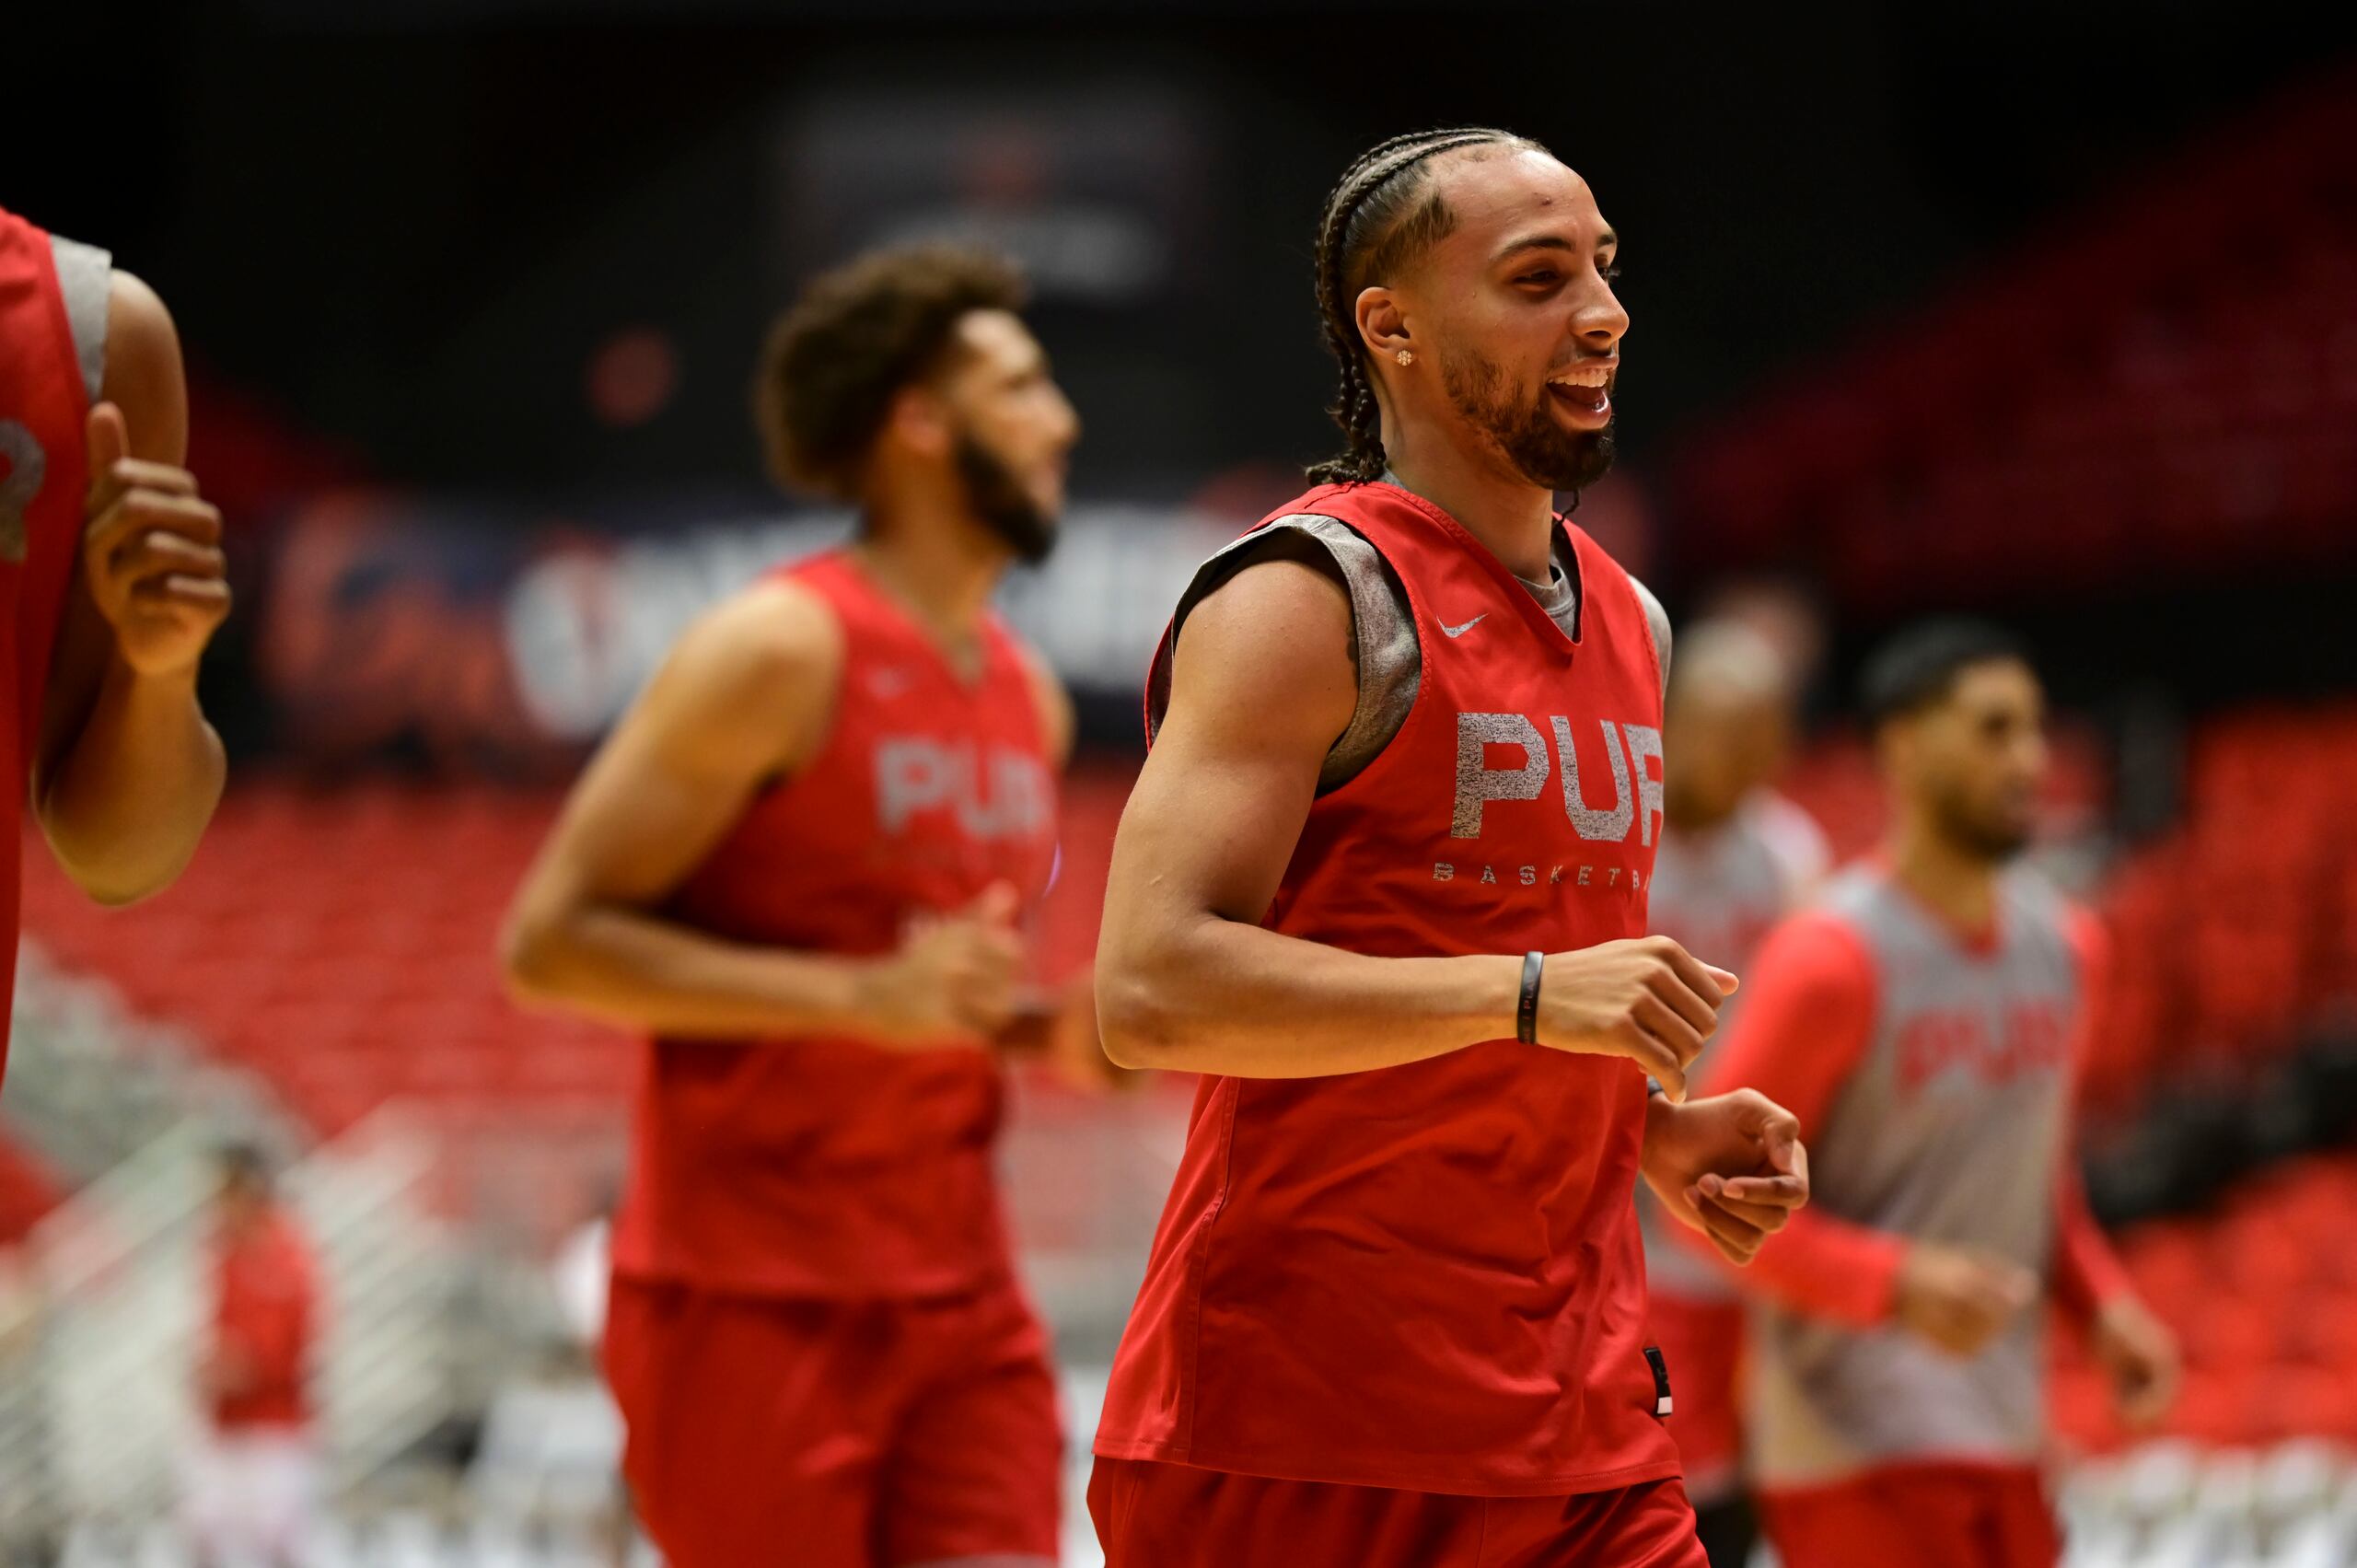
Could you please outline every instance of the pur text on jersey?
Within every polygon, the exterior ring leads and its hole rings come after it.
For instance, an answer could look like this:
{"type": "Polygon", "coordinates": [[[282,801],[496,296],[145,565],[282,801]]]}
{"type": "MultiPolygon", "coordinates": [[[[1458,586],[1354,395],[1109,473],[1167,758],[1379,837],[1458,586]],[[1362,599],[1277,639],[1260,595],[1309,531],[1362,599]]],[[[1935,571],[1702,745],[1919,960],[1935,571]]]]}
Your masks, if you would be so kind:
{"type": "Polygon", "coordinates": [[[1552,715],[1553,761],[1538,726],[1520,713],[1463,713],[1458,715],[1455,800],[1450,837],[1480,838],[1486,804],[1537,799],[1551,773],[1559,778],[1564,811],[1582,840],[1621,842],[1636,824],[1643,845],[1652,845],[1662,809],[1662,738],[1656,726],[1596,720],[1602,738],[1602,756],[1613,783],[1613,804],[1604,808],[1589,805],[1572,720],[1552,715]],[[1520,748],[1524,761],[1517,766],[1494,768],[1488,765],[1491,747],[1520,748]]]}

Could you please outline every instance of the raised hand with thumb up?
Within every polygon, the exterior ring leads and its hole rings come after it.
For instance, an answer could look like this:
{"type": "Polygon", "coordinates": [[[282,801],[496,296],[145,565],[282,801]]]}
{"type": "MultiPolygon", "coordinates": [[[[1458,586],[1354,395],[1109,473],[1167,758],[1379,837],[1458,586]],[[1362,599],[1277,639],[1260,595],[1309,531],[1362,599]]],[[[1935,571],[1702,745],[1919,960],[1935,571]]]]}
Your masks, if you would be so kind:
{"type": "Polygon", "coordinates": [[[195,478],[185,469],[131,458],[123,413],[111,402],[99,402],[91,409],[85,427],[89,483],[85,507],[84,567],[91,598],[112,629],[122,661],[139,675],[153,677],[192,672],[231,607],[219,511],[200,498],[195,478]]]}

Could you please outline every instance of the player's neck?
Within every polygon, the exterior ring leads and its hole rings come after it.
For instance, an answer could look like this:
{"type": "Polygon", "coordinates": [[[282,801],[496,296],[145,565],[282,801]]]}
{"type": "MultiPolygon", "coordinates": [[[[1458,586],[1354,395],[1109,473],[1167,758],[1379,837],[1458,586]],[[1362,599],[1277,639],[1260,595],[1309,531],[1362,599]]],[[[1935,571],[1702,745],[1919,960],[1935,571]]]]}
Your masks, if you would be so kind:
{"type": "Polygon", "coordinates": [[[871,505],[866,529],[852,547],[853,553],[872,580],[944,643],[961,644],[971,641],[1010,559],[1006,546],[967,519],[881,515],[871,505]]]}
{"type": "Polygon", "coordinates": [[[1435,430],[1400,426],[1387,419],[1383,436],[1392,475],[1404,488],[1442,508],[1519,577],[1537,584],[1548,581],[1552,569],[1553,493],[1531,485],[1519,476],[1503,472],[1493,461],[1462,451],[1435,430]]]}
{"type": "Polygon", "coordinates": [[[1961,933],[1976,934],[1988,932],[1995,917],[1997,866],[1985,857],[1967,851],[1920,822],[1902,820],[1893,832],[1886,852],[1894,875],[1911,893],[1961,933]]]}

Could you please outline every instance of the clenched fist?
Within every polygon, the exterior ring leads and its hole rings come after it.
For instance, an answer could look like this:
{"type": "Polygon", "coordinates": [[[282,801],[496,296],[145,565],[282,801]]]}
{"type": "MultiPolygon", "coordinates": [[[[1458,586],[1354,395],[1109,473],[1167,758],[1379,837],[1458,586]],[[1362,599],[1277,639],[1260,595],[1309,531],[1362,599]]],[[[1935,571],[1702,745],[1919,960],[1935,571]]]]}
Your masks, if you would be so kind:
{"type": "Polygon", "coordinates": [[[1742,1089],[1682,1104],[1671,1104],[1656,1096],[1649,1103],[1641,1173],[1669,1214],[1709,1237],[1723,1257],[1738,1265],[1748,1265],[1769,1237],[1782,1230],[1810,1195],[1807,1158],[1795,1117],[1755,1090],[1742,1089]]]}
{"type": "Polygon", "coordinates": [[[136,674],[153,677],[192,672],[230,608],[219,511],[200,498],[195,477],[184,469],[131,459],[123,414],[110,402],[92,407],[85,428],[90,484],[85,505],[84,569],[91,598],[114,632],[121,658],[136,674]]]}
{"type": "Polygon", "coordinates": [[[963,1041],[979,1047],[1007,1026],[1018,1004],[1016,980],[1024,954],[1014,923],[1020,900],[1013,887],[996,882],[962,911],[914,926],[900,949],[868,973],[864,1008],[892,1041],[920,1049],[963,1041]]]}
{"type": "Polygon", "coordinates": [[[1546,958],[1539,991],[1537,1036],[1540,1044],[1571,1052],[1627,1057],[1656,1079],[1674,1103],[1684,1101],[1687,1069],[1716,1028],[1719,1008],[1739,983],[1735,974],[1700,961],[1672,939],[1659,935],[1613,941],[1546,958]]]}
{"type": "Polygon", "coordinates": [[[1936,1347],[1961,1359],[1977,1355],[2038,1297],[2038,1282],[2028,1271],[2003,1258],[1976,1249],[1918,1241],[1908,1249],[1897,1280],[1896,1313],[1899,1324],[1936,1347]]]}

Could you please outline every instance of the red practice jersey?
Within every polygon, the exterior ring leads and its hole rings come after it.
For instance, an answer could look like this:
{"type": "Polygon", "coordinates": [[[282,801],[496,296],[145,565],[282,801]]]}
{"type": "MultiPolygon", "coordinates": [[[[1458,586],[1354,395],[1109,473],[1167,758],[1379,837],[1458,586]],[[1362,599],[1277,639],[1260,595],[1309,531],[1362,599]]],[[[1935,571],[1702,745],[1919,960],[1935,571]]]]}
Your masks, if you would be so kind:
{"type": "Polygon", "coordinates": [[[264,1427],[302,1428],[312,1420],[308,1383],[312,1353],[321,1325],[318,1271],[308,1244],[292,1214],[273,1209],[247,1236],[222,1242],[215,1260],[215,1353],[239,1374],[238,1385],[216,1392],[211,1412],[215,1427],[224,1431],[264,1427]]]}
{"type": "MultiPolygon", "coordinates": [[[[1000,1070],[988,1051],[961,1048],[899,1052],[853,1040],[803,1037],[751,1042],[659,1038],[649,1044],[633,1110],[632,1170],[613,1243],[617,1273],[731,1291],[816,1297],[900,1297],[970,1291],[1004,1274],[1008,1260],[990,1165],[1003,1105],[1000,1070]]],[[[882,955],[897,947],[912,920],[961,909],[1002,879],[1032,900],[1044,891],[1055,859],[1053,782],[1036,692],[1016,639],[994,618],[984,621],[982,673],[970,682],[843,552],[827,552],[783,573],[828,602],[842,629],[845,660],[829,732],[817,756],[759,796],[671,901],[674,918],[730,941],[842,955],[882,955]]]]}
{"type": "Polygon", "coordinates": [[[0,1064],[5,1064],[6,998],[12,992],[18,933],[23,809],[41,719],[49,663],[78,546],[87,480],[84,434],[87,412],[102,384],[109,266],[106,253],[57,239],[6,211],[0,211],[0,612],[12,632],[0,639],[0,789],[6,820],[0,827],[0,896],[5,898],[5,931],[0,933],[0,1064]]]}
{"type": "MultiPolygon", "coordinates": [[[[1292,1080],[1205,1077],[1135,1310],[1116,1359],[1096,1453],[1283,1479],[1495,1496],[1562,1494],[1621,1487],[1678,1473],[1644,1351],[1645,1283],[1631,1191],[1640,1162],[1647,1086],[1627,1060],[1555,1051],[1504,1039],[1383,1071],[1292,1080]]],[[[1660,668],[1637,588],[1597,545],[1568,528],[1581,610],[1573,637],[1491,552],[1438,507],[1396,486],[1380,483],[1316,488],[1277,515],[1335,517],[1374,544],[1404,585],[1422,653],[1422,679],[1403,726],[1364,771],[1315,800],[1264,925],[1289,935],[1380,957],[1562,951],[1642,934],[1660,816],[1660,668]]]]}

